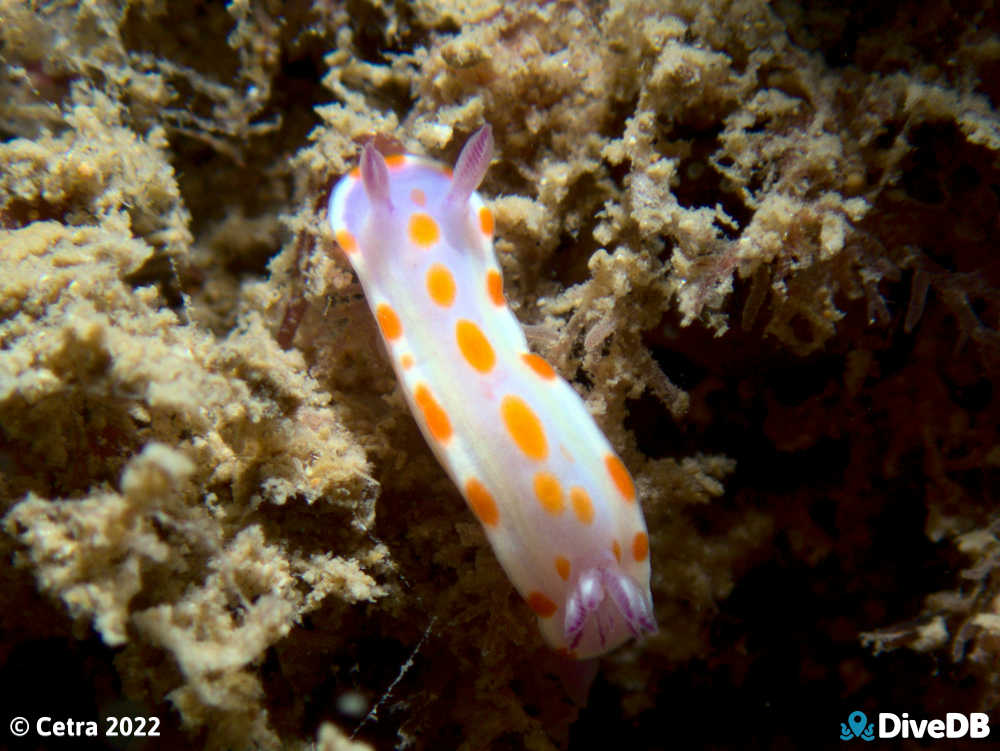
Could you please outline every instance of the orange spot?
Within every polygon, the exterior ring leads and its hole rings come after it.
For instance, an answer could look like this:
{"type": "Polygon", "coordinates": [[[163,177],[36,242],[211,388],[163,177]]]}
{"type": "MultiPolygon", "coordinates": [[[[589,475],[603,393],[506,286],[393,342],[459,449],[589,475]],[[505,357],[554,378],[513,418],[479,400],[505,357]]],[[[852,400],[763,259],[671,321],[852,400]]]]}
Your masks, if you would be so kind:
{"type": "Polygon", "coordinates": [[[400,361],[402,366],[404,370],[408,370],[412,367],[414,363],[414,359],[411,354],[407,353],[402,356],[400,361]]]}
{"type": "Polygon", "coordinates": [[[437,263],[430,267],[426,276],[426,282],[428,293],[434,302],[444,307],[452,306],[455,298],[456,287],[453,275],[443,264],[437,263]]]}
{"type": "Polygon", "coordinates": [[[533,353],[526,353],[521,356],[524,363],[539,376],[547,380],[555,379],[556,374],[552,367],[541,357],[533,353]]]}
{"type": "Polygon", "coordinates": [[[523,399],[514,395],[506,395],[501,402],[501,414],[508,432],[517,445],[524,454],[533,459],[542,460],[548,455],[547,441],[539,418],[523,399]]]}
{"type": "Polygon", "coordinates": [[[376,317],[384,337],[389,341],[393,341],[399,338],[402,334],[402,326],[397,314],[388,304],[380,303],[376,309],[376,317]]]}
{"type": "Polygon", "coordinates": [[[488,236],[492,236],[494,229],[494,220],[491,210],[483,206],[479,211],[479,216],[480,226],[483,233],[488,236]]]}
{"type": "Polygon", "coordinates": [[[634,502],[635,498],[635,486],[627,470],[624,465],[618,457],[610,453],[605,456],[605,465],[615,485],[623,497],[628,502],[634,502]]]}
{"type": "Polygon", "coordinates": [[[543,618],[548,618],[555,614],[557,607],[555,603],[545,595],[540,592],[534,591],[527,596],[527,603],[532,610],[539,616],[543,618]]]}
{"type": "Polygon", "coordinates": [[[406,161],[406,156],[403,154],[394,154],[385,157],[386,165],[391,169],[396,169],[403,166],[406,161]]]}
{"type": "Polygon", "coordinates": [[[570,489],[570,500],[575,514],[579,521],[585,525],[591,524],[595,514],[593,504],[587,492],[582,487],[574,487],[570,489]]]}
{"type": "Polygon", "coordinates": [[[496,527],[499,522],[499,512],[495,500],[485,487],[478,479],[470,478],[465,484],[465,496],[469,505],[482,524],[488,527],[496,527]]]}
{"type": "Polygon", "coordinates": [[[414,391],[414,399],[423,415],[429,431],[434,438],[443,443],[452,437],[452,427],[446,412],[433,397],[425,385],[419,383],[414,391]]]}
{"type": "Polygon", "coordinates": [[[621,553],[622,555],[621,547],[618,541],[614,540],[612,544],[612,551],[618,563],[621,563],[621,553]]]}
{"type": "Polygon", "coordinates": [[[423,190],[415,188],[411,190],[410,198],[411,197],[412,202],[419,206],[425,206],[426,202],[426,196],[423,190]]]}
{"type": "Polygon", "coordinates": [[[420,212],[416,212],[410,217],[408,229],[409,237],[413,243],[421,247],[428,247],[434,244],[438,241],[440,234],[438,226],[434,219],[426,213],[420,212]]]}
{"type": "Polygon", "coordinates": [[[564,509],[563,493],[561,485],[554,474],[547,472],[539,472],[534,476],[533,486],[536,497],[543,509],[550,514],[555,515],[561,514],[564,509]]]}
{"type": "Polygon", "coordinates": [[[357,249],[357,244],[353,235],[349,232],[343,229],[337,231],[335,234],[336,243],[347,253],[354,253],[357,249]]]}
{"type": "Polygon", "coordinates": [[[564,581],[569,580],[570,570],[570,563],[568,559],[562,556],[557,556],[555,559],[555,567],[558,574],[564,581]]]}
{"type": "Polygon", "coordinates": [[[632,543],[632,551],[634,560],[640,562],[646,559],[648,555],[649,546],[648,536],[642,532],[638,532],[634,537],[632,543]]]}
{"type": "Polygon", "coordinates": [[[487,291],[490,298],[493,303],[498,306],[503,306],[505,302],[503,291],[503,282],[500,273],[494,269],[490,269],[487,273],[487,291]]]}
{"type": "Polygon", "coordinates": [[[356,180],[360,178],[361,174],[360,167],[356,167],[349,171],[350,177],[356,180]]]}
{"type": "Polygon", "coordinates": [[[481,330],[475,323],[462,319],[456,325],[456,339],[461,353],[470,366],[482,373],[487,373],[494,367],[496,360],[493,348],[481,330]]]}

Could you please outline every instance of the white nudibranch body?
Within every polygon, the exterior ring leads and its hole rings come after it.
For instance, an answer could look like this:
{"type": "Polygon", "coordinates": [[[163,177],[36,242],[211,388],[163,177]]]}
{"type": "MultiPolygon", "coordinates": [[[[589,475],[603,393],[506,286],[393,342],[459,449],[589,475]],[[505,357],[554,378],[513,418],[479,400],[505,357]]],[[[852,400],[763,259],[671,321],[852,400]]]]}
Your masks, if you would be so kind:
{"type": "Polygon", "coordinates": [[[575,391],[539,356],[530,352],[522,329],[506,303],[493,244],[494,217],[476,192],[491,159],[493,142],[488,125],[471,136],[452,171],[433,161],[414,155],[383,156],[371,143],[365,147],[360,166],[340,181],[330,197],[329,221],[337,241],[357,273],[378,323],[406,399],[428,443],[482,525],[496,555],[518,592],[536,615],[547,643],[579,659],[599,655],[631,638],[656,631],[651,599],[648,536],[633,480],[575,391]]]}

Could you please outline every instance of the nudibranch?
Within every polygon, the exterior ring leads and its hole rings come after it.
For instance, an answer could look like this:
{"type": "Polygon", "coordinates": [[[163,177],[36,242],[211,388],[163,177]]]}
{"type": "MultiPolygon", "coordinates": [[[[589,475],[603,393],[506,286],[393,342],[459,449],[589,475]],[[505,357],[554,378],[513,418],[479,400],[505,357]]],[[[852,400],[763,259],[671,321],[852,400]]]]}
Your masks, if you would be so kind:
{"type": "Polygon", "coordinates": [[[432,160],[409,154],[383,156],[370,142],[364,149],[359,166],[342,178],[331,194],[328,217],[334,236],[359,277],[407,401],[429,445],[479,521],[510,581],[537,617],[548,644],[578,659],[601,655],[629,639],[656,631],[650,588],[649,540],[634,481],[573,388],[540,356],[529,351],[525,335],[506,302],[500,269],[493,248],[494,217],[477,192],[493,155],[493,136],[487,124],[469,138],[452,170],[432,160]]]}

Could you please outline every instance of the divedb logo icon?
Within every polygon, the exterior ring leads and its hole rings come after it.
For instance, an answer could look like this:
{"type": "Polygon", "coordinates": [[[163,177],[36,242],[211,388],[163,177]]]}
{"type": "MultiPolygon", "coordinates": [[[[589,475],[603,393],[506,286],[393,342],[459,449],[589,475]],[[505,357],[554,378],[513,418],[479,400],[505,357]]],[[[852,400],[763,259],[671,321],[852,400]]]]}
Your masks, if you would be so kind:
{"type": "Polygon", "coordinates": [[[958,738],[983,739],[990,735],[989,716],[984,713],[947,713],[944,719],[912,719],[906,711],[900,714],[885,712],[878,713],[877,723],[878,731],[876,736],[874,723],[870,723],[865,713],[856,710],[851,712],[846,723],[841,723],[840,740],[847,741],[858,739],[870,741],[877,737],[881,739],[912,738],[954,739],[958,738]]]}
{"type": "Polygon", "coordinates": [[[847,723],[841,723],[841,733],[840,738],[845,741],[850,740],[856,737],[866,741],[872,741],[874,738],[874,723],[868,723],[865,713],[856,710],[849,715],[847,723]]]}

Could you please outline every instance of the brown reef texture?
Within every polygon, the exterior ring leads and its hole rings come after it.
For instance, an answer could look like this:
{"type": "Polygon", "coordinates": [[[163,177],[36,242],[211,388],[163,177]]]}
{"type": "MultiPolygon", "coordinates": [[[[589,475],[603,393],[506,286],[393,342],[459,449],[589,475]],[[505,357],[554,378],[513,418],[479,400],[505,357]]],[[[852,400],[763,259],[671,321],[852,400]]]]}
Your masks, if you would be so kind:
{"type": "Polygon", "coordinates": [[[996,238],[1000,232],[1000,16],[994,3],[768,3],[761,0],[431,1],[0,3],[0,540],[2,685],[18,688],[9,713],[91,719],[120,713],[160,716],[166,742],[198,748],[588,748],[594,745],[786,748],[832,745],[849,711],[993,711],[1000,702],[1000,438],[1000,266],[996,238]],[[407,413],[355,280],[323,221],[328,191],[373,134],[448,161],[482,122],[493,124],[498,154],[481,190],[494,210],[507,292],[533,343],[578,389],[637,479],[650,531],[659,634],[605,658],[585,709],[568,701],[534,622],[407,413]]]}

